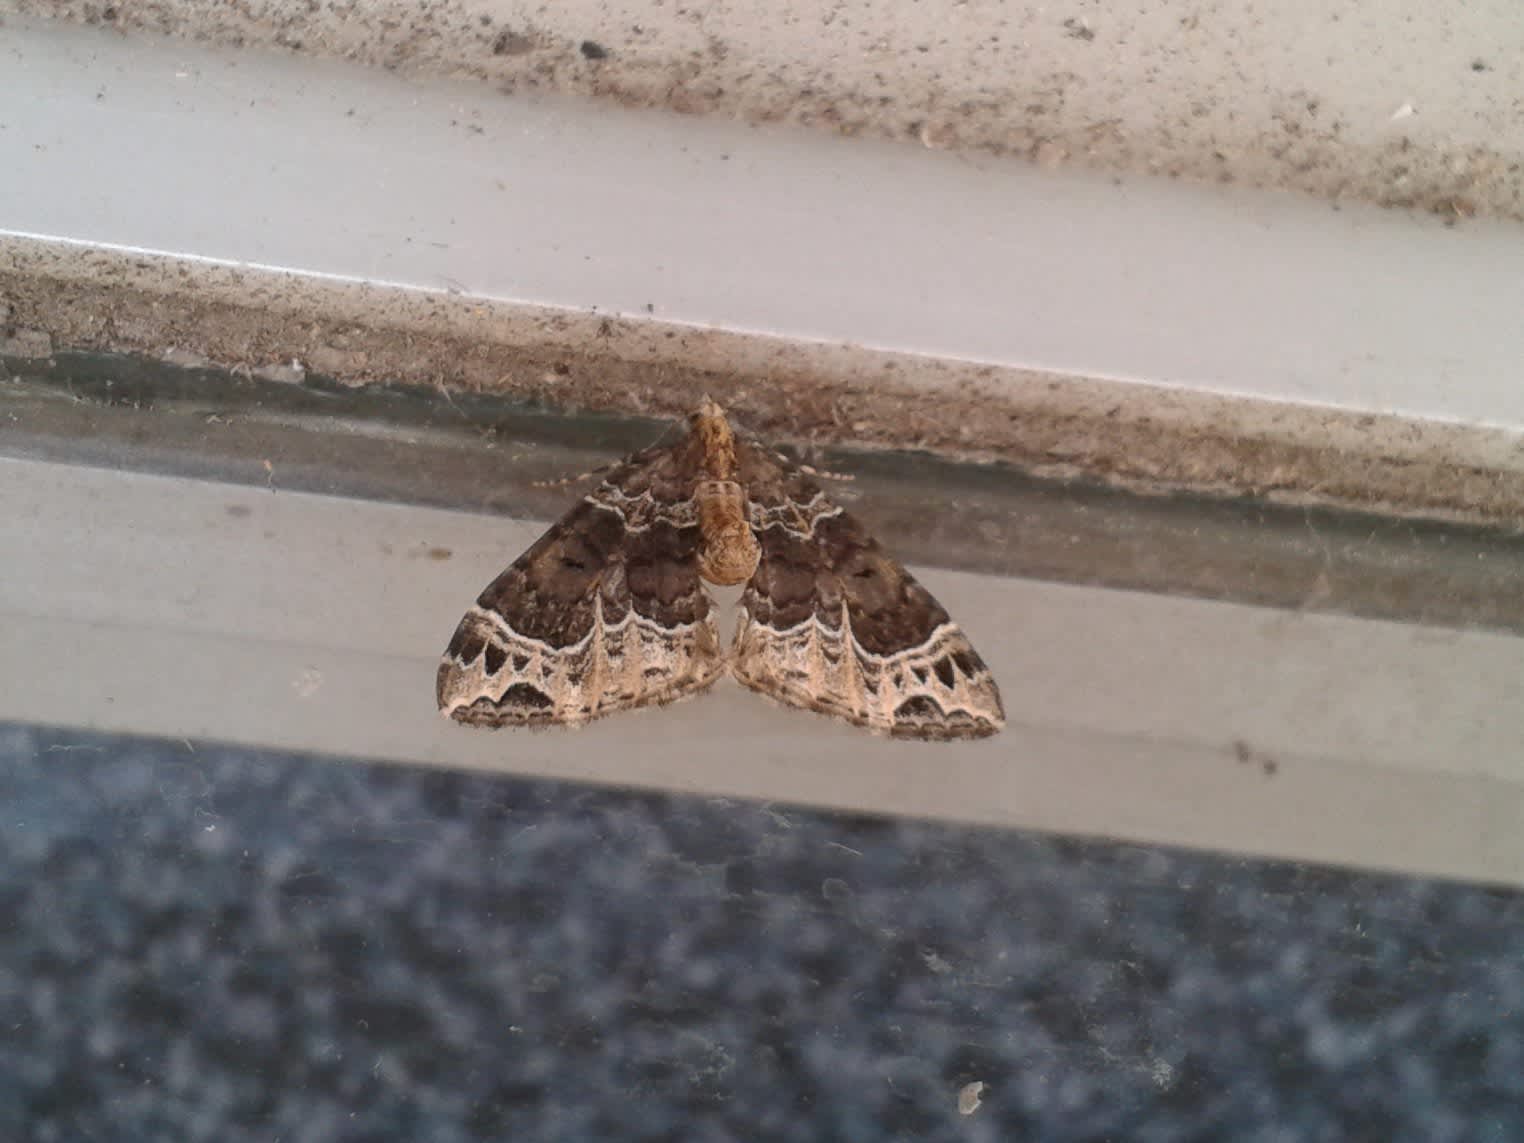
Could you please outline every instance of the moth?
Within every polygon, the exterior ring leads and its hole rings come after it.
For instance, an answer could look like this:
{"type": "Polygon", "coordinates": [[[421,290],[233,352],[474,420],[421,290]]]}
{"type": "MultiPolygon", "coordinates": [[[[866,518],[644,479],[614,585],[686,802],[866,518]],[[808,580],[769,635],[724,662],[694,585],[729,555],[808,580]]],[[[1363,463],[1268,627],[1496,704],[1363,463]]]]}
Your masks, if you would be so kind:
{"type": "Polygon", "coordinates": [[[441,712],[462,723],[486,727],[576,725],[619,711],[668,703],[702,692],[724,674],[780,703],[830,715],[896,738],[946,740],[992,736],[1005,724],[1001,700],[991,672],[946,610],[845,511],[827,499],[810,471],[732,429],[721,407],[707,397],[688,418],[682,440],[645,449],[627,458],[485,589],[457,626],[437,673],[436,696],[441,712]],[[725,649],[705,583],[744,586],[733,642],[725,649]]]}

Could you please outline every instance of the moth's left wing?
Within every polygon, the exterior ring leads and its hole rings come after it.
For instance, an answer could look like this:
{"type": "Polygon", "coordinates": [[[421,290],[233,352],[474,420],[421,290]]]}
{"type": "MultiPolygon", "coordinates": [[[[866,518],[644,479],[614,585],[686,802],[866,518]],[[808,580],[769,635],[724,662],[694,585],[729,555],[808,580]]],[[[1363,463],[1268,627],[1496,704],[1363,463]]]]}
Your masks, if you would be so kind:
{"type": "Polygon", "coordinates": [[[619,710],[668,703],[706,688],[723,672],[724,662],[709,599],[700,582],[697,565],[699,530],[694,506],[682,496],[684,459],[678,447],[648,450],[620,466],[486,588],[459,624],[437,672],[436,695],[441,710],[460,722],[481,726],[578,724],[619,710]]]}
{"type": "Polygon", "coordinates": [[[762,554],[758,569],[743,591],[739,624],[731,653],[731,671],[742,684],[784,703],[825,713],[894,737],[939,740],[984,737],[998,732],[1005,725],[1000,693],[988,668],[943,607],[901,565],[886,555],[856,519],[829,501],[809,475],[752,441],[740,442],[738,460],[762,554]]]}

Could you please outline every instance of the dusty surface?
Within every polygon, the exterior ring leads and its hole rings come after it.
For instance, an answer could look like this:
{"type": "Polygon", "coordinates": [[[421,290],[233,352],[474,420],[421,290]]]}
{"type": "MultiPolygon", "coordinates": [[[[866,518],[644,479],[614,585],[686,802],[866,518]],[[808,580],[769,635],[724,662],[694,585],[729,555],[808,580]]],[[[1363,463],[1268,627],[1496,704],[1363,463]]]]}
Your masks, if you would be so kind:
{"type": "Polygon", "coordinates": [[[1036,476],[1079,476],[1145,492],[1179,490],[1524,525],[1524,445],[1513,433],[1189,393],[1140,385],[1048,376],[987,366],[770,339],[481,302],[459,297],[300,280],[290,276],[95,251],[65,250],[11,241],[0,246],[0,356],[35,361],[58,349],[143,353],[182,365],[210,365],[238,375],[294,382],[313,374],[350,386],[378,383],[431,386],[448,402],[452,393],[483,393],[553,409],[666,417],[680,415],[710,392],[756,432],[809,445],[924,450],[955,459],[1002,462],[1036,476]]]}
{"type": "MultiPolygon", "coordinates": [[[[1515,588],[1524,567],[1524,536],[1485,527],[1437,524],[1309,507],[1186,496],[1139,495],[1078,480],[1038,479],[1003,466],[958,464],[922,456],[827,449],[811,458],[854,479],[831,490],[903,559],[919,564],[985,573],[1458,627],[1524,632],[1524,597],[1515,588]]],[[[235,379],[140,358],[66,354],[49,361],[19,362],[0,390],[0,454],[249,485],[261,492],[301,491],[550,520],[564,513],[587,486],[567,479],[660,439],[673,423],[644,418],[570,417],[524,410],[497,399],[462,395],[445,404],[432,391],[235,379]]],[[[415,558],[447,561],[451,549],[419,542],[415,558]]]]}
{"type": "Polygon", "coordinates": [[[342,57],[389,70],[474,77],[506,91],[551,90],[759,122],[797,122],[843,133],[907,139],[932,147],[1022,155],[1037,161],[1288,189],[1462,216],[1477,214],[1524,219],[1524,12],[1515,5],[1438,6],[1418,0],[1348,0],[1319,6],[1141,2],[1132,6],[1007,4],[997,0],[945,0],[909,5],[887,0],[666,5],[657,0],[587,0],[529,6],[505,0],[348,0],[321,6],[293,0],[132,0],[0,0],[0,9],[218,43],[342,57]]]}

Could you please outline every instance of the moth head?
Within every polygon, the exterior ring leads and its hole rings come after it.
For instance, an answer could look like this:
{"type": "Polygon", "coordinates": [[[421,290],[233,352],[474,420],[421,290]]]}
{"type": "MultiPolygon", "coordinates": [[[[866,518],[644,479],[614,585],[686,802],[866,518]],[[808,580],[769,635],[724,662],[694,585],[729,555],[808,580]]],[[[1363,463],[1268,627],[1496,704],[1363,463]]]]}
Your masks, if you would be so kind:
{"type": "Polygon", "coordinates": [[[696,422],[715,419],[724,420],[725,416],[723,408],[709,395],[705,394],[694,411],[690,416],[690,421],[696,422]]]}

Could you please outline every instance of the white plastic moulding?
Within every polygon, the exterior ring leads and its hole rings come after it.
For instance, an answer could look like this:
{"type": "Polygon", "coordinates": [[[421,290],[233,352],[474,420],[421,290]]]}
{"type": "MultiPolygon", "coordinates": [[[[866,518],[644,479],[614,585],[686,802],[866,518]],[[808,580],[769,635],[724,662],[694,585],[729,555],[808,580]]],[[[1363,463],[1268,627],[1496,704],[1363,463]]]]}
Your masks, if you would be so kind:
{"type": "Polygon", "coordinates": [[[958,744],[893,743],[813,715],[778,708],[728,682],[685,704],[611,718],[576,731],[490,732],[448,724],[434,709],[436,658],[468,603],[541,526],[454,512],[282,492],[274,490],[0,458],[0,718],[270,747],[1073,832],[1524,885],[1524,638],[930,570],[919,574],[965,625],[1003,685],[1010,726],[994,739],[958,744]]]}
{"type": "Polygon", "coordinates": [[[1439,220],[1278,195],[1045,171],[1010,162],[595,105],[505,97],[472,84],[411,82],[341,63],[122,37],[107,30],[10,22],[0,33],[0,233],[543,306],[657,315],[664,321],[1024,368],[1475,425],[1524,429],[1524,227],[1475,220],[1447,229],[1439,220]]]}

